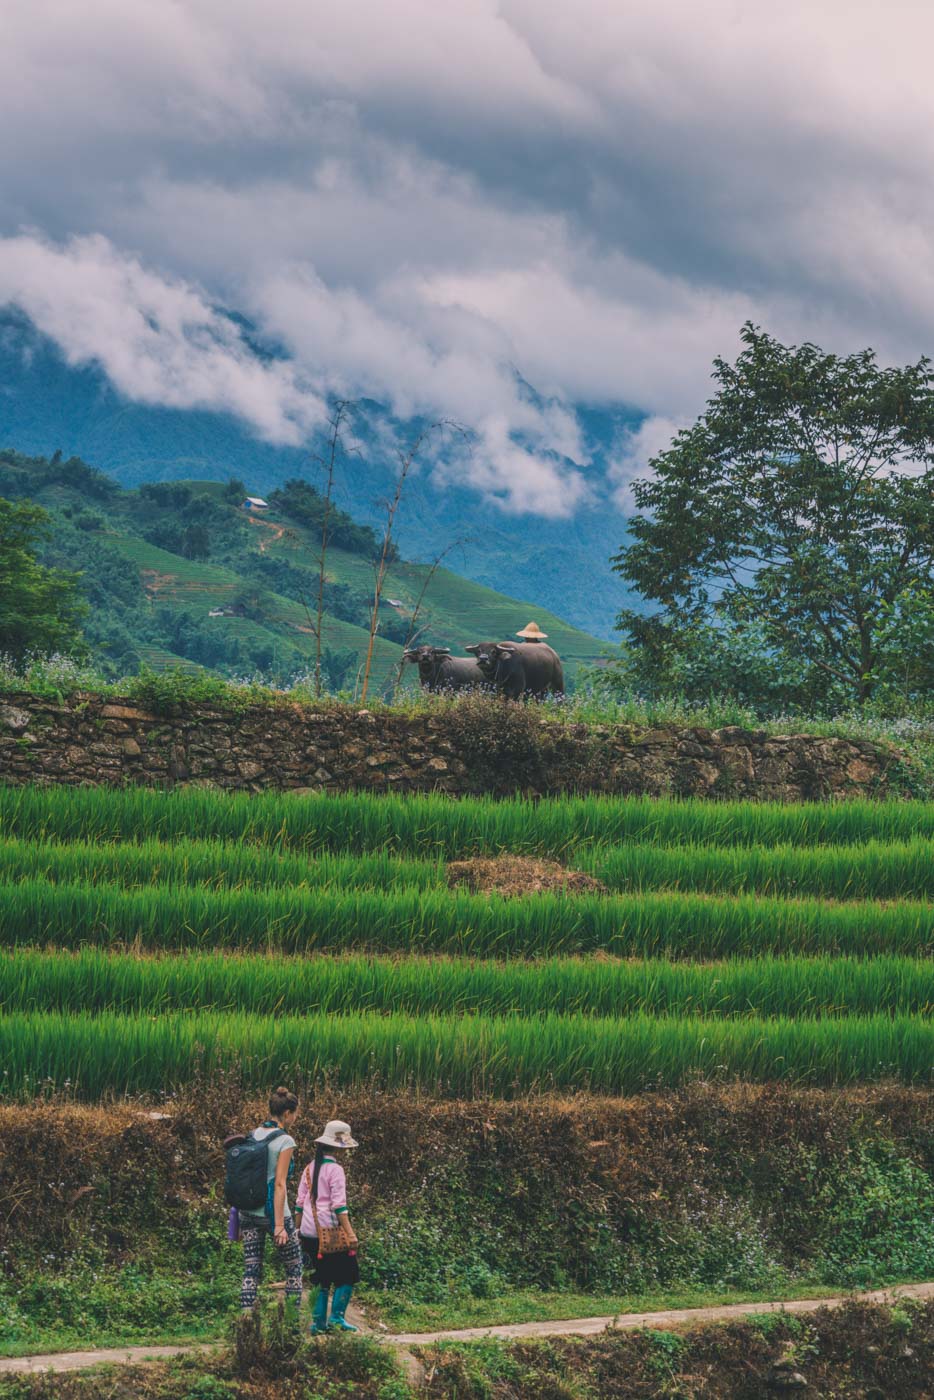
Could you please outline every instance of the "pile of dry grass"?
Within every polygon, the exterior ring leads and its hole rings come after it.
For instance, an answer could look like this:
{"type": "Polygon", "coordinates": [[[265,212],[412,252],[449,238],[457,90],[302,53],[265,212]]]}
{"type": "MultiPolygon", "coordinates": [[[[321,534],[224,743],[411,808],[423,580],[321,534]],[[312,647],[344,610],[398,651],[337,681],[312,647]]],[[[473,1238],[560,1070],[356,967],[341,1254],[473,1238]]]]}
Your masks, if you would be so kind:
{"type": "Polygon", "coordinates": [[[452,887],[465,886],[473,893],[495,893],[507,897],[549,892],[568,894],[608,894],[607,887],[596,878],[581,871],[567,868],[557,861],[525,856],[502,855],[489,858],[478,858],[449,862],[446,868],[447,881],[452,887]]]}

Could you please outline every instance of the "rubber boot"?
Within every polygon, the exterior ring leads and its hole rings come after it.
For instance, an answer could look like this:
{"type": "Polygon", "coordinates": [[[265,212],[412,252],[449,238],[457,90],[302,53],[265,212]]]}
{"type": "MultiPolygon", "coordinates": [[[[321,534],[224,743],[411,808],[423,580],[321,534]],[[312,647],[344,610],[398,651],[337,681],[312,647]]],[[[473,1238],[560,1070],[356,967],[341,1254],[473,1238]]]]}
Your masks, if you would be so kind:
{"type": "Polygon", "coordinates": [[[319,1288],[313,1307],[311,1333],[313,1335],[321,1335],[327,1331],[327,1323],[329,1292],[329,1288],[319,1288]]]}
{"type": "Polygon", "coordinates": [[[335,1288],[330,1323],[330,1329],[348,1332],[356,1332],[358,1328],[345,1320],[345,1312],[352,1295],[353,1290],[352,1286],[346,1285],[335,1288]]]}

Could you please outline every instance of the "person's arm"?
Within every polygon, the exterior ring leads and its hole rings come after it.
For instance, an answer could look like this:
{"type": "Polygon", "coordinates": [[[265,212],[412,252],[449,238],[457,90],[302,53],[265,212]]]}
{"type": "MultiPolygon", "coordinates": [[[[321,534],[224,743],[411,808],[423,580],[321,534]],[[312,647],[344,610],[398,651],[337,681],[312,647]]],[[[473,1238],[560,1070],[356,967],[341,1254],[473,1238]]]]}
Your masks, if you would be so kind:
{"type": "Polygon", "coordinates": [[[286,1196],[286,1186],[288,1171],[294,1149],[290,1147],[282,1150],[279,1154],[277,1161],[274,1188],[273,1204],[274,1218],[274,1240],[277,1245],[284,1245],[288,1239],[288,1235],[284,1223],[286,1196]]]}
{"type": "Polygon", "coordinates": [[[341,1230],[349,1246],[354,1247],[359,1243],[358,1238],[353,1228],[350,1218],[348,1209],[345,1207],[338,1215],[341,1230]]]}
{"type": "Polygon", "coordinates": [[[301,1177],[296,1199],[295,1212],[299,1219],[299,1225],[301,1224],[301,1220],[303,1213],[309,1194],[307,1172],[303,1170],[301,1177]]]}

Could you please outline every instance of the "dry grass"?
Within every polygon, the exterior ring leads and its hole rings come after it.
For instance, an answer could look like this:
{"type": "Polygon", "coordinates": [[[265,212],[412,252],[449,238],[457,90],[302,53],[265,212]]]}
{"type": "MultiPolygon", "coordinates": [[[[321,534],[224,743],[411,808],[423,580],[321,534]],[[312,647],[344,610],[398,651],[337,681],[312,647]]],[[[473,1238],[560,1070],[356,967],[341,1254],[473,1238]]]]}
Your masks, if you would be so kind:
{"type": "Polygon", "coordinates": [[[569,869],[557,861],[525,856],[504,855],[490,858],[478,858],[449,862],[446,868],[448,884],[452,887],[464,886],[472,893],[495,893],[505,897],[522,896],[539,893],[586,894],[608,894],[607,885],[582,871],[569,869]]]}

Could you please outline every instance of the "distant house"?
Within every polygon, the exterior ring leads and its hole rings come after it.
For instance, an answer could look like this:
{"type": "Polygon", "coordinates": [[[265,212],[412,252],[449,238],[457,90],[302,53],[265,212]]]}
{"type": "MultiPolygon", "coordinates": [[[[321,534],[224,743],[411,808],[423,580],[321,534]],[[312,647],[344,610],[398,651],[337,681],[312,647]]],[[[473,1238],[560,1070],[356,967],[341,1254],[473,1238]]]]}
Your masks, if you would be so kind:
{"type": "Polygon", "coordinates": [[[253,497],[247,497],[243,503],[243,508],[248,511],[261,511],[269,509],[268,502],[261,498],[253,497]]]}

